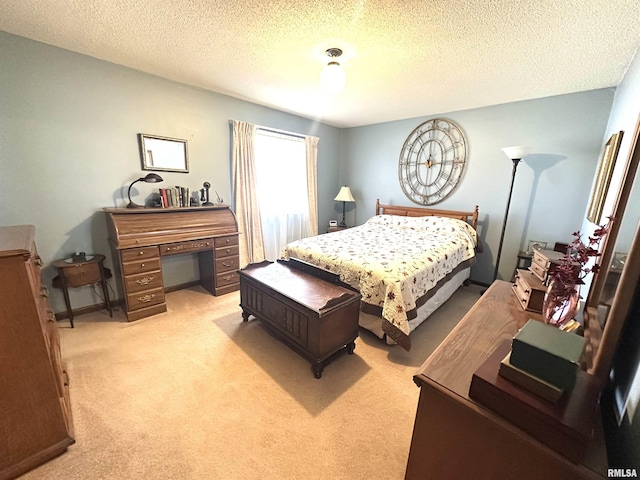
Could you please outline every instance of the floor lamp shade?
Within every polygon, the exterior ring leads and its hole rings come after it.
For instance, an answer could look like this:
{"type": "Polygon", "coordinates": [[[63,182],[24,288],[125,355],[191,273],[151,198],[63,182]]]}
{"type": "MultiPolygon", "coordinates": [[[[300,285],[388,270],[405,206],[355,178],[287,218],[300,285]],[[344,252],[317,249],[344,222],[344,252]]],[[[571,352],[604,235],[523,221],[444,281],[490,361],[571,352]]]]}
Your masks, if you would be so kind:
{"type": "Polygon", "coordinates": [[[517,159],[520,160],[524,158],[531,153],[531,147],[525,146],[514,146],[510,147],[506,147],[502,148],[502,150],[506,156],[513,160],[517,159]]]}
{"type": "Polygon", "coordinates": [[[339,201],[343,202],[343,211],[342,220],[339,226],[346,226],[345,217],[346,202],[356,202],[351,192],[349,187],[345,185],[341,187],[340,191],[334,199],[335,201],[339,201]]]}

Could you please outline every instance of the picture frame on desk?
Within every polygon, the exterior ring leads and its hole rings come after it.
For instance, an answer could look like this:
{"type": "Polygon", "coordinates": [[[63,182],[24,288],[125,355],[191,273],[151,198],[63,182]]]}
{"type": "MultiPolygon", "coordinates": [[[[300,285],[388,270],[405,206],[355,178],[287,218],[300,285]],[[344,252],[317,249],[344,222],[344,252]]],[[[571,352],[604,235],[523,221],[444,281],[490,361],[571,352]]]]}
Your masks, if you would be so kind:
{"type": "Polygon", "coordinates": [[[531,240],[528,242],[527,253],[531,255],[533,254],[535,250],[541,250],[546,248],[547,244],[547,242],[539,241],[535,240],[531,240]]]}

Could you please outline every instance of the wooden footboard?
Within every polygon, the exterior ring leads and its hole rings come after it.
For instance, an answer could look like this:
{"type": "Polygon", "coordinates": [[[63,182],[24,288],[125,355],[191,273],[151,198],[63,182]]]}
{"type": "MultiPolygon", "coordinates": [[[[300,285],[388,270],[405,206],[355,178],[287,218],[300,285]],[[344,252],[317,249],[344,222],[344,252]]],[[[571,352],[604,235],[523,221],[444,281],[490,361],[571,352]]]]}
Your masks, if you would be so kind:
{"type": "Polygon", "coordinates": [[[380,204],[379,198],[376,201],[376,215],[386,214],[393,215],[416,217],[427,216],[437,216],[455,218],[468,222],[475,230],[477,228],[478,214],[479,208],[476,204],[474,211],[460,211],[437,209],[414,207],[410,207],[391,205],[380,204]]]}

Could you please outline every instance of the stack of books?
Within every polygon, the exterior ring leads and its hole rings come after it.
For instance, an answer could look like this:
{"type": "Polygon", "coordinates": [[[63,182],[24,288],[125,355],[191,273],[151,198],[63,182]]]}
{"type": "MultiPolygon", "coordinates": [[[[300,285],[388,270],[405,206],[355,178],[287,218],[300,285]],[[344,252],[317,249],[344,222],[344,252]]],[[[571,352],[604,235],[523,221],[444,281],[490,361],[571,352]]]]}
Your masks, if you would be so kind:
{"type": "Polygon", "coordinates": [[[584,347],[584,339],[574,334],[561,331],[535,320],[533,325],[526,324],[511,341],[506,339],[473,374],[469,392],[469,397],[506,419],[538,440],[574,461],[580,461],[591,438],[602,385],[597,379],[579,368],[578,362],[584,347]],[[576,338],[564,338],[569,335],[576,338]]]}
{"type": "Polygon", "coordinates": [[[160,188],[158,191],[162,208],[181,207],[190,207],[190,189],[186,187],[177,186],[173,188],[160,188]]]}
{"type": "Polygon", "coordinates": [[[505,358],[501,361],[499,368],[499,375],[537,395],[545,399],[554,403],[558,401],[564,393],[564,389],[546,381],[541,378],[534,375],[513,365],[510,360],[511,352],[509,352],[505,358]]]}
{"type": "Polygon", "coordinates": [[[499,371],[500,375],[542,397],[555,403],[562,396],[563,392],[572,390],[575,384],[580,361],[585,345],[585,338],[575,334],[563,331],[535,320],[529,320],[525,325],[514,337],[511,351],[501,362],[499,371]]]}

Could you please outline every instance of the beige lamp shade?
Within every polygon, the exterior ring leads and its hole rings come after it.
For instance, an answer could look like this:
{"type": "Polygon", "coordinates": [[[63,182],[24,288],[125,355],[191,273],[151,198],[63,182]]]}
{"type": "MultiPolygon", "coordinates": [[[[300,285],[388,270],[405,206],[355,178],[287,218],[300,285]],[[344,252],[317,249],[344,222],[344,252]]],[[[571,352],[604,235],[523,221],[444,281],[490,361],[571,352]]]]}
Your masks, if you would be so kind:
{"type": "Polygon", "coordinates": [[[355,202],[355,201],[354,197],[353,197],[349,187],[345,185],[341,187],[340,191],[334,199],[335,201],[350,202],[355,202]]]}

